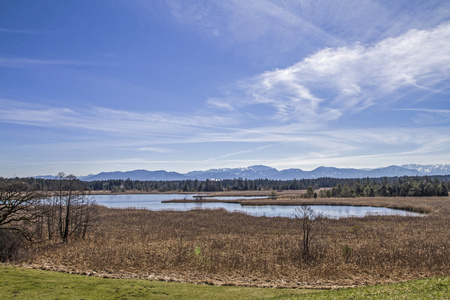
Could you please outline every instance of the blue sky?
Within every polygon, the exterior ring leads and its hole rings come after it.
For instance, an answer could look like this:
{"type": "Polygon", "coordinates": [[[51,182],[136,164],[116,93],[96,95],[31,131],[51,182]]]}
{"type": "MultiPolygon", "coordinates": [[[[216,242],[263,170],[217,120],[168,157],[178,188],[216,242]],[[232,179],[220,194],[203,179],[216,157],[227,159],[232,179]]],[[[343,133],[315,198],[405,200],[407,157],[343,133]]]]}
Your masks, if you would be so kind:
{"type": "Polygon", "coordinates": [[[278,0],[217,1],[149,0],[39,1],[1,0],[0,6],[0,176],[30,176],[63,172],[83,175],[105,171],[143,169],[181,172],[262,164],[280,169],[295,168],[310,170],[319,166],[370,168],[410,163],[427,164],[449,164],[450,160],[450,1],[314,0],[278,0]]]}

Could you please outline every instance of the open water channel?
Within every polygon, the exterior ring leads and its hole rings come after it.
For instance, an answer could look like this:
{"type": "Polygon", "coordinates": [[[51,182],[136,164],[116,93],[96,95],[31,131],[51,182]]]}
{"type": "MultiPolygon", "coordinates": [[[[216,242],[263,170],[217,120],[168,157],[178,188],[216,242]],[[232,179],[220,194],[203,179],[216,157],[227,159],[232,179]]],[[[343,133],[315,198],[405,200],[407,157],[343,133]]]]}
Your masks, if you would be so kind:
{"type": "MultiPolygon", "coordinates": [[[[272,205],[260,206],[250,206],[246,205],[242,206],[236,203],[225,203],[221,202],[211,203],[162,203],[162,201],[180,199],[192,200],[199,195],[191,194],[126,194],[122,195],[96,195],[95,198],[96,203],[102,205],[113,208],[125,208],[129,207],[138,208],[143,208],[151,210],[166,210],[187,211],[193,209],[217,209],[222,208],[231,211],[240,211],[255,216],[263,216],[274,217],[278,216],[285,217],[295,217],[295,206],[272,205]]],[[[421,214],[386,208],[365,206],[342,206],[320,205],[311,206],[316,213],[320,213],[333,218],[338,218],[352,216],[362,217],[368,215],[392,215],[415,216],[422,216],[421,214]]],[[[262,198],[260,197],[208,197],[208,199],[227,200],[262,198]]]]}

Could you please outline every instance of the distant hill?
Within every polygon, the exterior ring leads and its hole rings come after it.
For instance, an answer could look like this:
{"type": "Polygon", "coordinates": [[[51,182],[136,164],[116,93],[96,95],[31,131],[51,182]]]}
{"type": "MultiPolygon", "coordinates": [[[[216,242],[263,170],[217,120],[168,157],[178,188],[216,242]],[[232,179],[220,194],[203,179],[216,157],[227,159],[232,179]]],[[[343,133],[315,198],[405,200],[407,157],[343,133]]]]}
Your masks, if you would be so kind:
{"type": "Polygon", "coordinates": [[[186,174],[186,176],[192,179],[204,180],[209,179],[226,179],[243,178],[250,179],[269,178],[276,179],[279,173],[277,169],[261,165],[256,165],[245,168],[232,168],[216,169],[212,169],[205,171],[193,171],[186,174]]]}
{"type": "MultiPolygon", "coordinates": [[[[162,170],[156,171],[138,170],[123,172],[118,171],[114,172],[103,172],[98,174],[79,177],[82,180],[87,181],[117,179],[125,180],[129,178],[133,180],[150,181],[176,180],[199,179],[197,180],[216,179],[218,180],[240,178],[247,179],[268,179],[281,180],[304,179],[311,179],[323,177],[344,178],[363,178],[368,177],[375,178],[379,177],[437,175],[445,175],[450,174],[450,165],[428,165],[408,164],[410,165],[394,166],[396,165],[381,168],[371,169],[338,168],[332,167],[319,167],[310,171],[306,171],[299,169],[286,169],[280,171],[274,168],[262,165],[258,165],[242,168],[230,168],[212,169],[204,171],[194,171],[184,174],[162,170]]],[[[48,176],[36,176],[36,178],[43,178],[52,179],[56,176],[46,175],[48,176]]]]}
{"type": "Polygon", "coordinates": [[[34,176],[34,178],[45,179],[55,179],[56,177],[56,175],[37,175],[39,176],[34,176]]]}
{"type": "Polygon", "coordinates": [[[84,177],[80,177],[81,180],[88,181],[103,180],[116,179],[121,180],[119,179],[125,180],[129,178],[133,180],[148,181],[182,180],[189,179],[188,177],[179,173],[175,172],[168,172],[163,170],[155,171],[139,170],[130,171],[122,172],[118,171],[114,172],[104,172],[94,175],[89,175],[84,177]]]}
{"type": "Polygon", "coordinates": [[[446,175],[450,174],[450,165],[444,165],[440,164],[436,165],[423,165],[413,164],[409,164],[407,165],[402,165],[401,167],[405,168],[412,169],[419,171],[421,175],[446,175]]]}

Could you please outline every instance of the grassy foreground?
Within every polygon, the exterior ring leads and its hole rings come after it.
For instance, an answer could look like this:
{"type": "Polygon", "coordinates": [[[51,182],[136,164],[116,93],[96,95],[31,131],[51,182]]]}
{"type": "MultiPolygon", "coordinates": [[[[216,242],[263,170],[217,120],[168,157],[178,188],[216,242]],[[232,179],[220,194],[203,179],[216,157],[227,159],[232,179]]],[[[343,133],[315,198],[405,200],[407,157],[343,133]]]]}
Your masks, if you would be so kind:
{"type": "Polygon", "coordinates": [[[0,299],[7,299],[450,299],[450,277],[432,278],[390,285],[329,291],[261,288],[215,286],[168,282],[131,279],[110,279],[30,269],[26,269],[0,265],[0,299]]]}
{"type": "Polygon", "coordinates": [[[174,282],[154,281],[139,279],[111,279],[40,270],[19,268],[0,265],[0,299],[248,299],[282,297],[314,292],[314,290],[272,289],[225,286],[198,285],[174,282]]]}

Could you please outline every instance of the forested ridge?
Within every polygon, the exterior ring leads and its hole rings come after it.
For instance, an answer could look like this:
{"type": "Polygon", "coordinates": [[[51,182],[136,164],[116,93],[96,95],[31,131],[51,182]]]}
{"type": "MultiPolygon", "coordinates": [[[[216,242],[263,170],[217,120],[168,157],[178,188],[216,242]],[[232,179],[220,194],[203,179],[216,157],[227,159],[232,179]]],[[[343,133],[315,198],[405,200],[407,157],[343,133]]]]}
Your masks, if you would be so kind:
{"type": "MultiPolygon", "coordinates": [[[[342,179],[329,177],[314,179],[275,180],[265,179],[250,180],[241,178],[226,180],[204,180],[153,181],[125,180],[80,181],[86,191],[104,191],[119,192],[136,191],[149,192],[153,191],[164,192],[203,192],[226,191],[242,191],[273,190],[277,191],[288,190],[318,190],[311,194],[316,197],[372,197],[381,196],[385,197],[394,196],[447,196],[450,185],[450,175],[443,176],[413,176],[353,179],[342,179]]],[[[28,178],[20,179],[33,185],[40,191],[52,191],[54,184],[52,179],[28,178]]]]}

